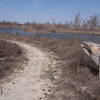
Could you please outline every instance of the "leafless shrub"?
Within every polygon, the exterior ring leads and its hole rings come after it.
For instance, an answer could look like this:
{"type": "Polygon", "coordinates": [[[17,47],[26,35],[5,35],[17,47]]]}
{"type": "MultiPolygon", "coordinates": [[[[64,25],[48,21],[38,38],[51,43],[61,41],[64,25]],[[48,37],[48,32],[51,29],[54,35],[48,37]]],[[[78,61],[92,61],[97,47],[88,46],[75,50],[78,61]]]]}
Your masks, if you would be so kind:
{"type": "Polygon", "coordinates": [[[20,61],[24,61],[21,59],[24,59],[23,53],[21,48],[16,44],[10,43],[12,42],[7,42],[6,40],[4,41],[5,40],[0,40],[0,83],[2,79],[9,76],[10,75],[14,72],[14,70],[18,68],[19,69],[21,69],[21,67],[18,67],[20,61]]]}

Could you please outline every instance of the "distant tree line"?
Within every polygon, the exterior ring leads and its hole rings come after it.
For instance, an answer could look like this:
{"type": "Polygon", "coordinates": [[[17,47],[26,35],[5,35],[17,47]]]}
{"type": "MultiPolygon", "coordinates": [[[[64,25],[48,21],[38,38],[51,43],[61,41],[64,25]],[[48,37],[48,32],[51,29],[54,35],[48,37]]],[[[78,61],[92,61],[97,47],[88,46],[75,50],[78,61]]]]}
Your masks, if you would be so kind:
{"type": "Polygon", "coordinates": [[[100,18],[98,14],[95,14],[91,16],[87,19],[82,20],[80,14],[81,13],[78,13],[74,16],[74,20],[69,23],[67,23],[68,26],[76,29],[87,29],[94,30],[99,27],[100,27],[100,18]]]}
{"type": "Polygon", "coordinates": [[[32,30],[37,31],[50,31],[55,32],[57,30],[67,30],[65,29],[70,30],[88,30],[92,31],[91,30],[97,31],[99,30],[100,32],[100,18],[98,14],[95,14],[86,19],[82,20],[81,17],[80,13],[78,13],[80,12],[76,13],[73,20],[68,22],[64,22],[63,24],[61,23],[57,23],[53,20],[50,24],[50,22],[42,23],[31,22],[33,23],[28,22],[23,24],[21,24],[18,22],[14,22],[4,21],[0,22],[0,28],[16,28],[28,31],[34,31],[32,30]]]}

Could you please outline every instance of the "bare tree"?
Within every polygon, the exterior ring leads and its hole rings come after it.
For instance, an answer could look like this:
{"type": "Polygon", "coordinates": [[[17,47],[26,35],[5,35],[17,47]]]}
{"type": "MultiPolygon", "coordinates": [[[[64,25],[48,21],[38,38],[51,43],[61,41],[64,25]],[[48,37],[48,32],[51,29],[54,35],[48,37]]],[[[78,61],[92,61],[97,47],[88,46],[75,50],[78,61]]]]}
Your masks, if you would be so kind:
{"type": "Polygon", "coordinates": [[[74,23],[73,21],[74,28],[79,29],[81,25],[81,19],[79,11],[75,16],[74,23]]]}
{"type": "Polygon", "coordinates": [[[88,24],[87,19],[84,19],[82,22],[82,29],[87,30],[85,29],[89,29],[89,25],[88,24]]]}
{"type": "Polygon", "coordinates": [[[88,21],[87,22],[88,25],[90,29],[94,30],[99,24],[99,16],[95,14],[96,15],[90,16],[90,17],[88,21]]]}

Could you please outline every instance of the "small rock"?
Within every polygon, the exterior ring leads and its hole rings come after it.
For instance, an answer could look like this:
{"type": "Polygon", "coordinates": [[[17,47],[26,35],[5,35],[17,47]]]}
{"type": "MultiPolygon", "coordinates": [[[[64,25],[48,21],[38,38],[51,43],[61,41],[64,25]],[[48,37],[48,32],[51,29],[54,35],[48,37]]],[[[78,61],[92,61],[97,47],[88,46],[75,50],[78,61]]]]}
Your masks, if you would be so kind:
{"type": "Polygon", "coordinates": [[[15,84],[15,82],[12,82],[12,84],[15,84]]]}
{"type": "Polygon", "coordinates": [[[48,90],[48,92],[51,92],[51,90],[48,90]]]}
{"type": "Polygon", "coordinates": [[[45,89],[41,89],[44,91],[45,91],[45,89]]]}
{"type": "Polygon", "coordinates": [[[39,98],[42,99],[42,97],[39,98]]]}

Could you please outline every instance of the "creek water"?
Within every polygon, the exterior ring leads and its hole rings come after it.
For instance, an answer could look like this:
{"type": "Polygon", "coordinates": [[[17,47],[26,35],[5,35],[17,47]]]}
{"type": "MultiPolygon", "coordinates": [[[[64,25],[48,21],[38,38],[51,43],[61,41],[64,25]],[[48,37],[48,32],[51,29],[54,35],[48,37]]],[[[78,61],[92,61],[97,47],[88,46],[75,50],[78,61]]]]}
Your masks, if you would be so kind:
{"type": "Polygon", "coordinates": [[[0,33],[4,33],[15,34],[22,34],[27,35],[32,34],[39,37],[44,37],[51,38],[64,39],[79,39],[85,41],[90,41],[98,43],[100,43],[100,36],[98,35],[92,35],[86,34],[82,34],[68,33],[45,33],[31,32],[26,32],[21,30],[9,28],[0,28],[0,33]]]}

